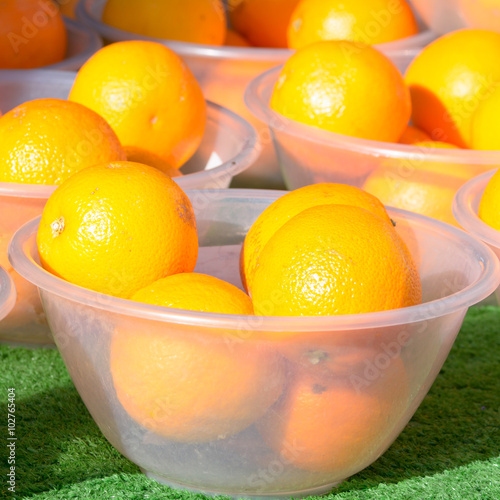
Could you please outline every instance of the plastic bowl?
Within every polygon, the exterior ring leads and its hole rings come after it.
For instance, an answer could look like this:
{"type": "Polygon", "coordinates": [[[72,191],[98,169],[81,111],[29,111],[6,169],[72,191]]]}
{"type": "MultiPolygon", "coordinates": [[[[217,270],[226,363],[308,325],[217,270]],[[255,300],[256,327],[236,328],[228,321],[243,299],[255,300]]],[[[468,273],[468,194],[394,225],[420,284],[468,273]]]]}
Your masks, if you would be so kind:
{"type": "MultiPolygon", "coordinates": [[[[267,48],[216,46],[157,39],[136,34],[117,29],[101,22],[102,13],[106,0],[80,0],[76,8],[76,16],[81,22],[95,30],[108,42],[124,41],[134,39],[155,40],[165,44],[182,56],[200,83],[207,99],[223,104],[247,119],[257,130],[261,138],[262,148],[259,158],[252,166],[234,179],[233,187],[255,187],[280,189],[284,187],[267,126],[261,121],[254,118],[247,112],[243,99],[244,91],[250,80],[262,72],[283,62],[292,54],[292,50],[267,48]]],[[[423,26],[420,34],[376,46],[388,55],[402,71],[422,48],[436,38],[436,35],[423,26]]]]}
{"type": "Polygon", "coordinates": [[[8,272],[4,268],[0,266],[0,321],[7,316],[14,306],[16,299],[16,290],[12,279],[8,272]]]}
{"type": "MultiPolygon", "coordinates": [[[[459,225],[473,236],[488,245],[500,260],[500,232],[491,227],[481,220],[478,215],[479,204],[485,188],[489,181],[496,171],[494,170],[475,177],[463,185],[457,192],[452,207],[453,213],[459,225]]],[[[495,293],[498,303],[500,303],[500,292],[498,289],[495,293]]]]}
{"type": "MultiPolygon", "coordinates": [[[[488,247],[462,230],[429,218],[398,210],[389,210],[418,264],[423,286],[423,303],[409,308],[367,314],[323,317],[274,317],[242,316],[197,312],[151,306],[92,292],[59,279],[40,267],[35,241],[39,218],[32,220],[17,231],[9,245],[9,259],[16,271],[39,289],[53,336],[78,391],[101,431],[115,448],[139,466],[149,477],[174,486],[212,493],[246,497],[293,497],[323,493],[376,460],[395,440],[419,406],[439,372],[457,335],[468,307],[489,295],[500,283],[500,262],[488,247]],[[188,340],[203,344],[202,351],[209,356],[212,348],[231,356],[243,355],[241,362],[258,350],[280,353],[273,361],[268,382],[259,389],[265,393],[282,372],[282,354],[288,357],[288,370],[301,370],[300,353],[327,351],[337,363],[332,365],[336,388],[353,399],[349,407],[330,406],[318,416],[319,443],[333,435],[333,449],[327,449],[324,458],[330,454],[340,461],[324,470],[291,465],[304,453],[304,447],[291,438],[283,452],[274,452],[267,446],[258,430],[271,430],[261,423],[253,424],[236,434],[201,443],[177,442],[141,425],[128,415],[118,398],[110,365],[111,342],[125,328],[147,338],[188,340]],[[361,409],[358,397],[386,410],[382,424],[372,406],[361,409]],[[338,416],[346,425],[339,430],[333,422],[338,416]]],[[[196,271],[211,274],[241,287],[238,266],[241,244],[248,229],[261,212],[284,192],[267,190],[230,189],[187,191],[195,209],[200,240],[200,252],[196,271]]],[[[157,401],[169,400],[168,386],[157,401]]],[[[150,385],[141,383],[141,392],[148,393],[150,385]]],[[[234,372],[221,373],[221,377],[234,377],[234,372]]],[[[178,377],[191,377],[190,369],[178,377]]],[[[231,395],[219,394],[223,402],[231,395]]],[[[319,387],[323,376],[317,372],[319,387]]],[[[195,388],[201,381],[193,379],[195,388]]]]}
{"type": "MultiPolygon", "coordinates": [[[[7,244],[14,231],[25,222],[40,214],[47,199],[56,186],[31,185],[0,182],[0,265],[4,265],[13,275],[18,292],[18,297],[16,307],[0,326],[0,340],[18,343],[49,345],[53,343],[38,296],[36,289],[17,276],[12,270],[7,261],[7,244]]],[[[250,124],[233,112],[214,103],[209,102],[208,107],[206,131],[201,144],[195,154],[182,168],[185,175],[174,180],[184,189],[223,188],[229,187],[232,177],[250,166],[258,153],[258,145],[256,132],[250,124]]],[[[44,97],[67,98],[75,76],[75,72],[51,70],[20,70],[0,73],[0,109],[5,112],[28,100],[44,97]]]]}
{"type": "Polygon", "coordinates": [[[444,34],[457,29],[465,28],[467,24],[463,16],[463,13],[460,8],[460,2],[463,0],[412,0],[413,6],[423,20],[435,33],[444,34]]]}
{"type": "Polygon", "coordinates": [[[103,46],[103,42],[98,33],[76,21],[64,16],[64,20],[67,31],[67,42],[68,44],[65,58],[60,62],[44,66],[43,69],[77,71],[85,62],[91,56],[103,46]]]}
{"type": "Polygon", "coordinates": [[[327,131],[291,120],[269,108],[269,102],[272,90],[281,70],[281,66],[268,70],[251,81],[245,92],[246,105],[256,117],[269,125],[280,165],[286,185],[289,189],[293,189],[318,182],[339,182],[362,187],[370,174],[381,168],[389,175],[408,180],[418,171],[423,169],[438,170],[444,186],[448,180],[456,186],[456,172],[460,170],[460,176],[467,180],[483,172],[500,166],[500,152],[445,149],[432,149],[409,145],[388,143],[356,138],[327,131]]]}

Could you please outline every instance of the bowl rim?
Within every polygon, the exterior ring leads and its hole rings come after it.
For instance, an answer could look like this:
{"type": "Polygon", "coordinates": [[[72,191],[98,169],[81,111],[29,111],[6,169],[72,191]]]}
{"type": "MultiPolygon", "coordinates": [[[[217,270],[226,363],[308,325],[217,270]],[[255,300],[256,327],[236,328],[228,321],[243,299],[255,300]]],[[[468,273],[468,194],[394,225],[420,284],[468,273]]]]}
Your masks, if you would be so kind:
{"type": "MultiPolygon", "coordinates": [[[[238,154],[216,166],[200,171],[185,174],[181,177],[173,178],[181,187],[185,184],[196,181],[202,183],[213,181],[215,185],[217,180],[231,178],[251,166],[258,156],[260,149],[260,140],[256,130],[245,118],[226,107],[207,99],[207,120],[210,112],[219,113],[231,120],[245,131],[245,136],[238,154]]],[[[41,199],[46,199],[58,186],[54,185],[30,184],[26,183],[0,182],[0,197],[7,197],[41,199]]],[[[18,81],[27,71],[31,71],[34,77],[43,79],[48,76],[61,77],[70,80],[74,79],[76,72],[60,70],[12,70],[4,75],[0,73],[0,81],[7,80],[18,81]]]]}
{"type": "MultiPolygon", "coordinates": [[[[485,244],[461,229],[428,217],[398,209],[388,207],[389,213],[396,219],[400,217],[424,228],[431,233],[450,233],[464,242],[464,247],[478,258],[477,264],[481,269],[480,277],[474,282],[462,289],[447,296],[417,305],[399,309],[353,315],[301,317],[251,316],[188,311],[144,304],[92,291],[70,283],[51,274],[36,263],[32,256],[37,254],[35,238],[41,215],[22,225],[13,235],[8,248],[9,262],[20,275],[38,287],[50,293],[83,305],[106,310],[112,313],[146,319],[209,328],[254,332],[284,331],[291,332],[314,331],[335,331],[349,329],[363,329],[408,324],[443,316],[465,309],[490,295],[500,285],[500,263],[493,251],[485,244]]],[[[233,189],[193,190],[186,190],[188,197],[209,194],[214,200],[223,198],[230,193],[231,199],[271,201],[287,192],[281,191],[231,188],[233,189]]]]}
{"type": "Polygon", "coordinates": [[[481,197],[488,182],[499,169],[495,169],[483,173],[474,177],[462,185],[457,191],[454,197],[452,205],[452,211],[455,218],[461,227],[490,246],[500,250],[500,232],[488,225],[479,218],[477,211],[481,197]]]}
{"type": "Polygon", "coordinates": [[[65,24],[68,38],[78,36],[85,36],[88,40],[88,44],[85,49],[64,59],[59,62],[44,66],[42,67],[45,69],[64,70],[66,68],[73,68],[74,66],[83,64],[91,55],[103,47],[103,42],[99,34],[94,29],[86,27],[74,20],[66,16],[63,16],[63,20],[65,24]]]}
{"type": "Polygon", "coordinates": [[[7,316],[13,308],[16,302],[17,294],[16,288],[13,280],[11,276],[7,270],[2,266],[0,266],[0,320],[7,316]]]}
{"type": "MultiPolygon", "coordinates": [[[[274,61],[279,62],[288,58],[295,51],[286,48],[244,47],[218,46],[188,42],[182,42],[136,34],[113,27],[104,23],[90,11],[89,5],[96,0],[79,0],[75,9],[75,16],[83,24],[89,26],[103,37],[112,40],[129,40],[131,35],[137,40],[156,41],[164,44],[182,56],[188,56],[227,60],[233,59],[240,60],[268,62],[274,61]]],[[[420,24],[425,28],[417,34],[393,41],[375,45],[380,50],[388,55],[396,57],[405,56],[412,57],[426,45],[438,36],[427,26],[422,21],[420,24]],[[412,45],[401,45],[401,41],[414,41],[412,45]]]]}
{"type": "Polygon", "coordinates": [[[251,80],[246,87],[244,94],[244,100],[247,108],[254,116],[268,125],[272,130],[315,143],[320,145],[334,147],[358,153],[397,159],[405,160],[409,163],[425,161],[465,164],[480,164],[496,166],[500,165],[500,151],[490,151],[459,149],[451,149],[429,148],[419,146],[378,141],[354,137],[325,130],[290,119],[271,109],[269,105],[269,100],[273,86],[283,66],[282,64],[262,72],[251,80]]]}

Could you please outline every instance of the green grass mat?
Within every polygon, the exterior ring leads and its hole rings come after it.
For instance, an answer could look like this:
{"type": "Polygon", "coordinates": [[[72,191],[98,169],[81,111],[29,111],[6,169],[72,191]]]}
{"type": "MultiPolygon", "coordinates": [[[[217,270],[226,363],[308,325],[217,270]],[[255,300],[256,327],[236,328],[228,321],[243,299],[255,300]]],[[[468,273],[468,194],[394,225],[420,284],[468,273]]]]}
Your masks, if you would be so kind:
{"type": "MultiPolygon", "coordinates": [[[[486,306],[470,309],[450,355],[431,390],[406,428],[389,450],[374,464],[343,483],[325,498],[332,499],[484,499],[499,500],[500,494],[500,308],[486,306]]],[[[176,499],[207,498],[202,495],[171,489],[146,478],[137,467],[114,450],[100,433],[79,397],[56,350],[30,350],[18,347],[0,346],[0,405],[2,441],[0,455],[0,498],[63,500],[74,499],[176,499]],[[7,491],[7,408],[9,387],[16,388],[16,494],[7,491]]]]}

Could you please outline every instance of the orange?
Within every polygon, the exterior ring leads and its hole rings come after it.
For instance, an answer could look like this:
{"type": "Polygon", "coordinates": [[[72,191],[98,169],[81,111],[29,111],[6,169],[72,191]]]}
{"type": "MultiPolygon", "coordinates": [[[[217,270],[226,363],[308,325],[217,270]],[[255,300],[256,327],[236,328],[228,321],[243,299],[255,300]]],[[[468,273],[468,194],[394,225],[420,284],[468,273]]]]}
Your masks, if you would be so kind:
{"type": "Polygon", "coordinates": [[[124,146],[136,146],[147,150],[171,163],[174,167],[178,167],[190,158],[201,142],[206,122],[206,103],[199,85],[191,72],[179,56],[161,43],[143,41],[116,42],[99,50],[86,62],[78,72],[69,96],[69,100],[86,105],[104,117],[114,129],[124,146]]]}
{"type": "Polygon", "coordinates": [[[491,94],[479,103],[477,108],[472,117],[471,124],[471,139],[470,144],[472,149],[485,150],[493,150],[500,151],[500,139],[498,135],[498,131],[500,126],[500,87],[497,85],[492,89],[491,94]]]}
{"type": "Polygon", "coordinates": [[[56,2],[60,10],[63,15],[74,19],[76,18],[75,9],[77,4],[79,0],[56,0],[56,2]]]}
{"type": "Polygon", "coordinates": [[[57,63],[65,59],[67,46],[67,36],[65,24],[57,6],[52,0],[5,0],[0,3],[0,69],[30,69],[57,63]]]}
{"type": "Polygon", "coordinates": [[[406,70],[405,79],[410,90],[412,102],[412,118],[413,124],[428,133],[432,139],[452,143],[463,148],[471,148],[471,119],[480,102],[486,98],[500,81],[500,67],[497,63],[500,56],[500,33],[474,29],[463,29],[446,34],[425,47],[415,58],[406,70]]]}
{"type": "Polygon", "coordinates": [[[224,42],[224,46],[230,46],[249,47],[251,46],[249,42],[239,33],[232,29],[227,29],[226,36],[224,42]]]}
{"type": "Polygon", "coordinates": [[[133,146],[125,146],[124,149],[127,161],[142,163],[154,167],[163,172],[171,177],[178,177],[183,175],[180,170],[171,165],[169,162],[151,152],[139,147],[133,146]]]}
{"type": "Polygon", "coordinates": [[[290,17],[299,0],[229,0],[228,5],[228,17],[233,28],[238,32],[254,46],[260,47],[277,48],[287,48],[287,29],[290,17]]]}
{"type": "Polygon", "coordinates": [[[364,467],[384,450],[384,446],[407,407],[409,392],[404,364],[397,356],[377,372],[375,377],[365,378],[362,367],[349,370],[344,374],[322,374],[290,363],[287,374],[287,385],[284,394],[257,424],[257,428],[267,444],[280,456],[298,468],[310,471],[328,473],[327,478],[332,481],[331,473],[342,474],[337,479],[348,477],[364,467]]]}
{"type": "Polygon", "coordinates": [[[132,162],[111,162],[92,166],[77,172],[57,188],[49,198],[44,208],[37,235],[37,244],[42,266],[51,273],[74,284],[103,293],[125,298],[130,297],[134,292],[160,278],[179,272],[189,272],[193,270],[197,261],[198,245],[194,211],[188,198],[178,185],[168,176],[152,167],[132,162]]]}
{"type": "Polygon", "coordinates": [[[423,159],[410,162],[395,161],[379,166],[366,180],[362,188],[378,198],[386,205],[410,211],[431,217],[453,225],[457,225],[451,209],[454,196],[459,187],[473,175],[469,166],[456,164],[434,162],[423,159]]]}
{"type": "Polygon", "coordinates": [[[417,34],[419,30],[417,22],[410,5],[404,0],[365,0],[361,2],[357,0],[301,0],[296,7],[291,16],[288,27],[287,34],[288,48],[299,49],[313,43],[324,40],[347,40],[369,44],[378,44],[397,40],[417,34]]]}
{"type": "Polygon", "coordinates": [[[233,285],[215,277],[199,273],[190,272],[188,273],[178,273],[158,280],[137,291],[131,298],[131,300],[169,307],[208,312],[249,315],[253,313],[252,301],[248,295],[233,285]]]}
{"type": "Polygon", "coordinates": [[[498,170],[491,178],[485,188],[481,198],[478,211],[478,215],[481,220],[496,230],[500,230],[500,174],[498,170]]]}
{"type": "Polygon", "coordinates": [[[360,207],[344,205],[319,205],[302,211],[293,217],[274,233],[261,251],[259,264],[254,273],[251,294],[256,314],[278,316],[304,316],[353,314],[394,309],[418,304],[421,300],[421,287],[419,275],[409,251],[391,223],[360,207]]]}
{"type": "Polygon", "coordinates": [[[453,144],[440,141],[425,140],[421,141],[414,142],[414,146],[425,148],[436,149],[462,149],[457,146],[453,144]]]}
{"type": "Polygon", "coordinates": [[[399,139],[399,143],[411,145],[417,142],[432,140],[431,139],[428,134],[417,128],[413,126],[409,125],[407,127],[399,139]]]}
{"type": "MultiPolygon", "coordinates": [[[[175,441],[188,442],[200,442],[223,439],[244,429],[260,418],[279,397],[284,387],[285,373],[283,359],[267,345],[239,340],[232,341],[221,331],[199,334],[195,328],[173,328],[156,323],[145,324],[143,320],[135,324],[129,321],[115,330],[111,345],[110,364],[114,385],[121,404],[131,417],[146,428],[175,441]]],[[[179,307],[199,311],[239,314],[252,314],[252,305],[248,296],[228,283],[209,276],[191,273],[171,276],[161,280],[135,294],[132,298],[154,304],[179,307]]]]}
{"type": "Polygon", "coordinates": [[[411,112],[410,97],[401,74],[390,60],[374,48],[364,44],[345,41],[326,41],[315,43],[297,51],[286,61],[272,93],[270,104],[271,108],[288,118],[334,132],[362,138],[382,141],[397,142],[406,128],[411,112]]]}
{"type": "Polygon", "coordinates": [[[138,0],[107,0],[102,15],[102,21],[107,24],[116,28],[138,34],[157,38],[204,44],[223,45],[226,29],[226,18],[223,4],[221,0],[150,0],[146,2],[138,0]]]}
{"type": "Polygon", "coordinates": [[[125,160],[125,154],[116,135],[104,118],[88,108],[80,104],[59,99],[37,99],[21,104],[0,117],[0,181],[40,184],[59,184],[75,172],[85,167],[106,161],[125,160]]]}
{"type": "Polygon", "coordinates": [[[348,185],[335,183],[318,183],[296,189],[280,197],[264,210],[251,226],[245,238],[240,255],[240,274],[242,282],[247,290],[251,290],[254,273],[259,264],[259,257],[266,244],[276,231],[290,219],[307,208],[319,205],[336,204],[355,205],[370,211],[389,222],[390,218],[381,202],[373,196],[356,187],[348,185]]]}

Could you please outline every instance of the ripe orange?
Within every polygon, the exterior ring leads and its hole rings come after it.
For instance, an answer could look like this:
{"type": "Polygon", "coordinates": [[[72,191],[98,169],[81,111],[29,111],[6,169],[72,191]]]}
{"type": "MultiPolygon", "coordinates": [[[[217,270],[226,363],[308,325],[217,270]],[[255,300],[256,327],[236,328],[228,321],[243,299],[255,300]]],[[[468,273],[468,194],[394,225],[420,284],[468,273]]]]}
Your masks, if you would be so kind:
{"type": "Polygon", "coordinates": [[[232,29],[227,29],[225,38],[224,43],[225,46],[230,46],[249,47],[251,46],[249,42],[239,33],[232,29]]]}
{"type": "Polygon", "coordinates": [[[397,142],[407,126],[411,111],[410,97],[402,76],[392,62],[377,50],[367,45],[345,41],[326,41],[315,43],[297,51],[286,61],[272,94],[270,104],[272,109],[290,119],[338,133],[362,138],[382,141],[397,142]]]}
{"type": "Polygon", "coordinates": [[[390,218],[381,202],[373,196],[356,187],[348,185],[335,183],[318,183],[296,189],[282,196],[265,209],[252,225],[245,238],[240,255],[240,274],[243,284],[247,290],[251,291],[254,273],[259,264],[260,255],[266,244],[276,231],[294,216],[306,209],[317,205],[336,204],[354,205],[368,210],[389,222],[390,218]]]}
{"type": "Polygon", "coordinates": [[[362,371],[347,371],[344,376],[323,374],[289,363],[285,393],[257,424],[258,429],[267,444],[278,454],[298,468],[316,472],[341,473],[348,477],[365,466],[366,456],[378,452],[393,430],[395,424],[406,410],[409,390],[404,365],[400,358],[395,357],[374,380],[364,380],[362,371]]]}
{"type": "Polygon", "coordinates": [[[490,95],[488,96],[478,104],[477,108],[472,117],[471,124],[471,139],[470,144],[472,149],[485,150],[500,150],[500,140],[498,132],[500,125],[500,88],[497,84],[491,91],[490,95]]]}
{"type": "Polygon", "coordinates": [[[206,122],[206,103],[199,85],[191,72],[179,56],[161,43],[142,41],[116,42],[99,50],[84,64],[77,74],[69,96],[70,100],[84,104],[103,116],[115,131],[124,146],[136,146],[147,150],[162,158],[177,168],[190,158],[201,142],[206,122]]]}
{"type": "Polygon", "coordinates": [[[150,0],[146,2],[138,0],[107,0],[102,15],[102,21],[107,24],[116,28],[138,34],[157,38],[204,44],[223,45],[226,29],[226,17],[222,0],[150,0]]]}
{"type": "MultiPolygon", "coordinates": [[[[221,330],[200,335],[195,328],[178,330],[155,323],[146,326],[143,321],[135,324],[129,322],[117,328],[112,339],[110,359],[112,376],[118,399],[131,417],[146,428],[175,441],[188,442],[201,442],[222,439],[243,430],[260,418],[279,397],[284,387],[285,375],[283,360],[270,346],[243,341],[230,341],[221,330]]],[[[201,311],[237,314],[252,314],[252,305],[248,296],[228,283],[205,275],[192,273],[174,275],[159,281],[134,295],[132,299],[163,305],[201,311]]]]}
{"type": "Polygon", "coordinates": [[[410,90],[412,102],[412,120],[414,125],[425,131],[435,140],[453,143],[462,148],[472,147],[471,140],[471,122],[473,114],[481,101],[487,98],[500,81],[500,67],[497,63],[500,56],[500,33],[474,29],[463,29],[446,34],[424,48],[415,58],[406,71],[405,80],[410,90]]]}
{"type": "Polygon", "coordinates": [[[299,0],[229,0],[228,5],[228,15],[230,22],[234,29],[247,39],[251,45],[259,47],[278,48],[287,48],[287,29],[290,17],[299,0]]]}
{"type": "Polygon", "coordinates": [[[67,36],[65,24],[57,6],[52,0],[5,0],[0,3],[0,69],[24,69],[35,68],[52,64],[62,61],[66,55],[67,43],[67,36]]]}
{"type": "Polygon", "coordinates": [[[418,141],[414,143],[415,146],[424,148],[435,149],[462,149],[457,146],[453,144],[440,141],[425,140],[421,141],[418,141]]]}
{"type": "Polygon", "coordinates": [[[272,235],[261,252],[258,266],[254,272],[251,292],[255,313],[259,315],[286,316],[303,316],[353,314],[400,308],[421,303],[421,285],[417,269],[407,247],[390,222],[360,207],[344,205],[319,205],[305,210],[294,216],[272,235]]]}
{"type": "Polygon", "coordinates": [[[158,279],[179,272],[189,272],[193,270],[197,261],[198,244],[194,212],[188,198],[178,185],[168,176],[152,167],[132,162],[111,162],[92,166],[77,172],[58,187],[48,199],[43,212],[37,236],[37,244],[42,266],[57,276],[82,287],[120,297],[128,298],[137,290],[158,279]]]}
{"type": "Polygon", "coordinates": [[[500,172],[497,170],[488,183],[481,197],[478,211],[478,215],[481,220],[496,230],[500,230],[500,172]]]}
{"type": "Polygon", "coordinates": [[[403,144],[407,144],[409,145],[414,144],[418,142],[431,140],[430,136],[421,130],[414,126],[408,125],[407,127],[399,139],[399,143],[403,144]]]}
{"type": "Polygon", "coordinates": [[[139,147],[133,146],[125,146],[123,149],[125,153],[127,161],[137,162],[154,167],[163,172],[171,177],[178,177],[183,175],[180,170],[171,165],[169,162],[151,152],[139,147]]]}
{"type": "Polygon", "coordinates": [[[56,2],[60,10],[63,15],[71,18],[74,19],[76,18],[75,9],[77,4],[79,0],[56,0],[56,2]]]}
{"type": "Polygon", "coordinates": [[[37,99],[23,103],[0,117],[0,181],[40,184],[59,184],[75,172],[85,167],[108,161],[125,160],[125,154],[116,135],[104,118],[88,108],[80,104],[60,99],[37,99]]]}
{"type": "Polygon", "coordinates": [[[470,168],[466,165],[451,165],[447,163],[442,164],[435,162],[423,160],[419,161],[410,162],[392,161],[376,169],[365,181],[363,189],[380,199],[386,205],[410,211],[431,217],[453,225],[457,225],[451,209],[453,199],[457,190],[471,175],[470,168]]]}
{"type": "Polygon", "coordinates": [[[215,277],[204,274],[190,272],[188,273],[178,273],[158,280],[137,291],[131,298],[131,300],[169,307],[208,312],[246,315],[253,314],[253,307],[250,297],[235,286],[215,277]]]}
{"type": "Polygon", "coordinates": [[[417,34],[419,30],[418,25],[410,5],[404,0],[365,0],[361,2],[357,0],[301,0],[294,10],[290,18],[287,33],[288,48],[299,49],[313,43],[324,40],[348,40],[356,42],[362,42],[370,45],[389,42],[417,34]]]}

